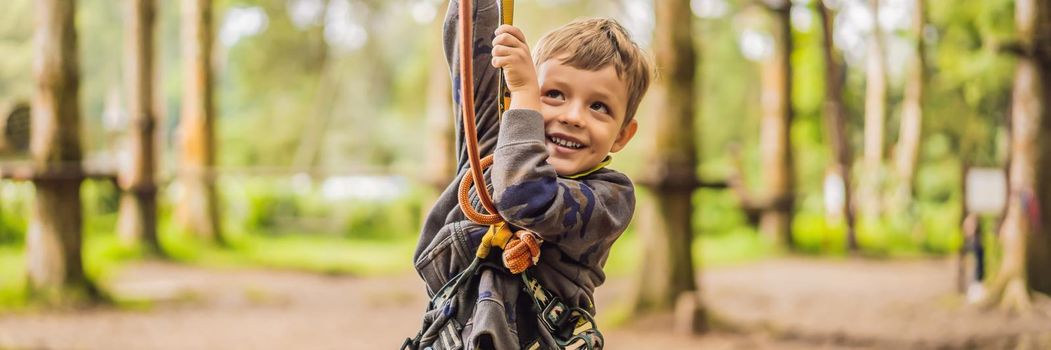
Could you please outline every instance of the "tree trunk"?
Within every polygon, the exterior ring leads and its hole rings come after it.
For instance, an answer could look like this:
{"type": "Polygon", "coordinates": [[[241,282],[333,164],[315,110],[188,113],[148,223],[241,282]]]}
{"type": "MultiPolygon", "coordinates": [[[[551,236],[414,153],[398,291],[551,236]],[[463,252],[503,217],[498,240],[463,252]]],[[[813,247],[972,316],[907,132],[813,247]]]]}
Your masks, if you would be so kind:
{"type": "Polygon", "coordinates": [[[123,242],[131,247],[142,244],[147,251],[154,254],[162,254],[157,235],[156,223],[157,211],[156,196],[157,190],[155,172],[155,138],[156,114],[153,107],[153,68],[154,28],[156,9],[155,0],[128,0],[127,7],[126,55],[125,76],[127,89],[128,111],[130,118],[130,166],[122,170],[120,185],[123,191],[121,197],[119,216],[119,232],[123,242]]]}
{"type": "Polygon", "coordinates": [[[894,208],[901,211],[911,207],[914,195],[913,187],[922,134],[922,118],[924,90],[926,81],[924,49],[924,41],[925,11],[924,0],[913,0],[913,9],[912,26],[914,45],[914,50],[910,57],[909,69],[905,90],[898,143],[895,149],[896,188],[893,197],[894,208]]]}
{"type": "MultiPolygon", "coordinates": [[[[455,176],[454,172],[455,164],[454,135],[452,115],[452,102],[450,78],[445,56],[438,41],[428,49],[430,71],[428,79],[426,109],[425,162],[424,166],[426,177],[424,181],[437,191],[441,192],[448,186],[455,176]]],[[[443,24],[442,16],[437,16],[432,26],[435,31],[440,31],[443,24]]],[[[439,8],[445,8],[447,2],[443,2],[439,8]]]]}
{"type": "Polygon", "coordinates": [[[1003,246],[1003,256],[999,272],[993,283],[987,302],[998,302],[1002,307],[1027,312],[1030,308],[1028,289],[1051,294],[1051,277],[1048,273],[1051,268],[1051,228],[1043,218],[1051,217],[1051,205],[1041,202],[1051,197],[1051,115],[1046,104],[1051,98],[1051,91],[1047,85],[1051,76],[1051,5],[1039,0],[1019,0],[1016,4],[1016,23],[1023,53],[1018,60],[1012,96],[1012,120],[1011,161],[1009,171],[1010,196],[1008,206],[1000,235],[1003,246]]]}
{"type": "Polygon", "coordinates": [[[79,131],[79,79],[76,35],[74,25],[75,5],[73,0],[40,0],[35,3],[36,29],[34,37],[35,57],[33,69],[36,82],[32,105],[31,153],[35,169],[35,201],[28,231],[26,251],[29,285],[34,294],[54,302],[93,289],[83,271],[81,254],[82,240],[82,215],[80,199],[80,185],[84,177],[80,163],[82,159],[79,131]]]}
{"type": "MultiPolygon", "coordinates": [[[[315,93],[310,114],[304,124],[300,138],[300,142],[297,148],[292,161],[292,167],[298,171],[313,174],[319,165],[322,147],[326,139],[326,135],[333,116],[333,110],[339,97],[340,89],[341,73],[336,62],[328,57],[329,50],[324,35],[327,25],[326,21],[321,21],[319,30],[320,36],[320,46],[325,49],[318,63],[320,67],[315,93]]],[[[328,1],[322,2],[322,8],[328,9],[328,1]]]]}
{"type": "MultiPolygon", "coordinates": [[[[655,215],[642,230],[644,251],[638,288],[634,305],[637,311],[670,311],[681,295],[695,294],[697,287],[694,273],[692,251],[692,195],[697,186],[695,171],[697,163],[696,144],[694,138],[695,96],[695,70],[697,58],[692,39],[691,15],[689,0],[656,1],[656,22],[654,46],[660,75],[660,105],[662,110],[655,114],[656,147],[646,179],[655,197],[652,209],[655,215]]],[[[696,304],[693,314],[704,313],[700,303],[696,304]]]]}
{"type": "Polygon", "coordinates": [[[873,23],[873,31],[870,36],[867,50],[866,69],[866,88],[864,134],[864,159],[863,166],[864,172],[861,179],[861,209],[866,220],[877,220],[880,213],[881,207],[879,198],[882,179],[881,175],[882,170],[886,103],[886,77],[882,33],[879,23],[879,0],[869,0],[873,23]]]}
{"type": "Polygon", "coordinates": [[[764,209],[760,218],[760,229],[767,237],[780,244],[791,248],[793,244],[791,233],[791,226],[794,203],[794,175],[790,136],[790,130],[792,118],[791,93],[792,72],[790,59],[793,45],[792,40],[790,16],[791,2],[786,0],[771,9],[774,15],[772,28],[775,40],[774,54],[762,63],[762,117],[760,142],[761,146],[765,195],[769,197],[769,206],[764,209]]]}
{"type": "Polygon", "coordinates": [[[846,111],[844,107],[842,94],[845,78],[845,70],[841,59],[833,47],[833,17],[831,11],[824,0],[819,5],[819,11],[822,25],[823,47],[823,53],[825,64],[825,82],[826,88],[823,106],[823,122],[827,140],[834,158],[834,162],[830,170],[839,176],[843,184],[843,208],[834,208],[845,217],[847,226],[847,249],[855,252],[858,248],[856,236],[854,210],[852,205],[854,196],[851,184],[851,175],[852,153],[847,139],[846,128],[846,111]]]}
{"type": "Polygon", "coordinates": [[[205,239],[223,244],[223,237],[220,230],[215,179],[212,169],[215,163],[214,114],[212,78],[210,63],[212,39],[212,12],[210,0],[182,0],[182,45],[184,77],[183,83],[184,91],[182,102],[181,130],[180,178],[183,191],[179,204],[178,217],[184,229],[205,239]]]}

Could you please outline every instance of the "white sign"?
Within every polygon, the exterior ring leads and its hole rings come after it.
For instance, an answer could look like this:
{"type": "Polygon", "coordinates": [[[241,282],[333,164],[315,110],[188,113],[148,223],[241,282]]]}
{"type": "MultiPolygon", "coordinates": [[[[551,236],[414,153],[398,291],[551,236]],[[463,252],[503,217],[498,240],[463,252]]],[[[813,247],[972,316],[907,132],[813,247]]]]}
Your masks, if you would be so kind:
{"type": "Polygon", "coordinates": [[[968,211],[973,213],[999,215],[1004,208],[1008,194],[1006,175],[1003,169],[995,168],[972,168],[967,172],[966,179],[966,189],[965,200],[968,211]]]}

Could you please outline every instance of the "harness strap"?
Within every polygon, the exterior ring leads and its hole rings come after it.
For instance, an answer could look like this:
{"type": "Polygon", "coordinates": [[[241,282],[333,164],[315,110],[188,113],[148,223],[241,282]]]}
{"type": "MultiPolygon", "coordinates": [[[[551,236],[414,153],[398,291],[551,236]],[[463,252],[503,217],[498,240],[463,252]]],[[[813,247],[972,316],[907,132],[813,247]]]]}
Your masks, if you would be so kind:
{"type": "MultiPolygon", "coordinates": [[[[598,329],[593,317],[588,311],[578,307],[569,307],[556,296],[545,288],[535,279],[524,271],[521,275],[524,293],[532,299],[540,325],[553,336],[559,349],[586,349],[591,350],[602,349],[604,345],[604,337],[598,329]]],[[[436,340],[446,345],[461,344],[459,338],[461,327],[454,321],[457,308],[454,297],[467,282],[475,276],[483,262],[483,258],[476,257],[469,266],[451,279],[436,292],[428,304],[427,311],[442,309],[441,313],[432,320],[424,319],[424,325],[415,338],[406,339],[401,349],[418,349],[421,344],[428,344],[436,340]],[[446,324],[436,329],[426,325],[445,321],[446,324]]],[[[540,339],[536,339],[524,347],[528,349],[537,349],[541,347],[540,339]]]]}
{"type": "MultiPolygon", "coordinates": [[[[560,349],[601,349],[604,345],[604,337],[598,329],[593,317],[588,311],[578,307],[569,307],[556,296],[545,288],[527,273],[523,272],[521,276],[524,285],[523,289],[533,300],[539,322],[554,338],[560,349]]],[[[527,349],[540,349],[540,338],[526,346],[527,349]]]]}

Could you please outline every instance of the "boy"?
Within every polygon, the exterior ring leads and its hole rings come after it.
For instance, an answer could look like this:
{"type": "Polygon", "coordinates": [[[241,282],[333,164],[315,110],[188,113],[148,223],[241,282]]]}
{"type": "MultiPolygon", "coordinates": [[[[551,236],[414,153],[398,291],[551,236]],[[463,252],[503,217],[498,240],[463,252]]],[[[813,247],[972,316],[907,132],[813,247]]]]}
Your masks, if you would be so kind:
{"type": "MultiPolygon", "coordinates": [[[[610,162],[609,154],[621,150],[638,130],[634,115],[649,84],[650,68],[645,56],[618,23],[605,19],[577,20],[550,33],[540,40],[534,63],[521,30],[507,25],[497,28],[499,14],[495,0],[477,0],[474,11],[474,86],[480,155],[494,153],[495,163],[486,173],[499,214],[513,227],[534,233],[543,240],[539,261],[528,273],[568,306],[594,312],[593,290],[604,282],[603,267],[611,246],[627,226],[634,212],[634,189],[626,175],[604,167],[610,162]],[[497,115],[498,69],[503,68],[512,99],[508,110],[502,117],[497,115]]],[[[434,344],[439,349],[462,344],[466,349],[517,349],[539,344],[541,348],[554,348],[556,336],[539,325],[536,313],[531,307],[532,299],[523,291],[522,280],[499,265],[498,260],[479,269],[477,283],[459,295],[459,309],[443,311],[456,321],[457,340],[442,339],[434,344]]],[[[430,296],[469,265],[487,227],[470,222],[457,205],[456,189],[468,169],[462,121],[457,117],[458,175],[437,201],[427,218],[413,259],[430,296]]],[[[446,17],[444,41],[453,76],[454,96],[459,105],[458,0],[452,0],[446,17]]],[[[457,104],[456,115],[463,113],[457,104]]]]}

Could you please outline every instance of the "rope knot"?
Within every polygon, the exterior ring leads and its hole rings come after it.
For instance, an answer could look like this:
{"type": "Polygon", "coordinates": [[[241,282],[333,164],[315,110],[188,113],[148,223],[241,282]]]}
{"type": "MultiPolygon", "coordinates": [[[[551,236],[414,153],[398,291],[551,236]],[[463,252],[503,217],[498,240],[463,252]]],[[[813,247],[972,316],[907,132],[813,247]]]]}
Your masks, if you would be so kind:
{"type": "Polygon", "coordinates": [[[519,230],[514,233],[514,237],[508,242],[503,251],[503,261],[505,266],[509,269],[512,274],[518,274],[533,266],[539,261],[541,240],[532,232],[525,230],[519,230]]]}

